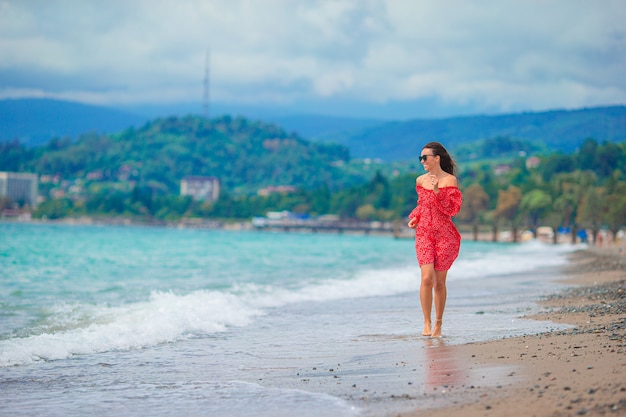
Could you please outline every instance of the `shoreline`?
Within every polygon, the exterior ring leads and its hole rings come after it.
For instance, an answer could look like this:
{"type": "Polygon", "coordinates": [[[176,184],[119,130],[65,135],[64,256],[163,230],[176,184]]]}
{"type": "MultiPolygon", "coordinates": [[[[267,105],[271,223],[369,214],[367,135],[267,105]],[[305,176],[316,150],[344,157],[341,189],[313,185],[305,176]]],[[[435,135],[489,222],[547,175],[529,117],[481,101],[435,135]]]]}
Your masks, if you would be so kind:
{"type": "MultiPolygon", "coordinates": [[[[547,275],[545,296],[539,299],[538,292],[527,292],[517,312],[515,326],[528,327],[527,333],[511,332],[507,318],[488,321],[493,327],[470,324],[467,317],[482,313],[484,298],[465,315],[451,313],[444,323],[444,339],[423,338],[415,318],[418,301],[411,296],[361,298],[359,303],[327,303],[321,316],[317,316],[319,305],[298,305],[280,312],[298,320],[274,321],[283,314],[260,316],[256,324],[220,337],[224,345],[214,351],[215,338],[211,336],[120,354],[112,351],[106,362],[114,369],[128,369],[130,363],[142,375],[145,352],[158,353],[162,364],[177,363],[176,369],[207,369],[196,376],[203,381],[234,380],[254,384],[260,389],[279,389],[284,395],[280,407],[288,411],[293,403],[283,400],[296,391],[316,401],[320,415],[344,416],[353,414],[337,410],[354,410],[354,414],[365,417],[462,416],[505,416],[622,415],[626,410],[626,387],[623,382],[626,320],[625,312],[626,246],[611,248],[587,247],[568,254],[569,263],[534,271],[530,280],[537,284],[547,275]],[[220,361],[223,367],[213,373],[211,364],[217,351],[233,361],[220,361]],[[502,325],[501,339],[490,339],[486,336],[502,325]],[[341,322],[325,318],[326,313],[330,317],[342,317],[341,322]],[[536,331],[538,322],[548,323],[536,331]],[[293,331],[293,323],[297,323],[300,331],[293,331]],[[278,331],[267,332],[270,325],[278,331]],[[377,324],[369,328],[369,320],[377,324]]],[[[502,274],[488,285],[509,285],[507,278],[524,278],[525,274],[502,274]]],[[[83,371],[83,359],[59,364],[83,371]]],[[[183,403],[195,410],[196,400],[183,403]]],[[[155,375],[155,383],[164,384],[159,375],[155,375]]],[[[29,370],[24,368],[23,373],[27,379],[29,370]]],[[[21,389],[17,382],[11,389],[21,389]]],[[[97,356],[87,360],[101,361],[97,356]]],[[[520,255],[515,261],[527,259],[520,255]]],[[[460,291],[461,299],[468,293],[460,291]]]]}
{"type": "MultiPolygon", "coordinates": [[[[337,227],[330,224],[325,227],[287,225],[268,227],[256,227],[252,221],[241,221],[213,220],[190,218],[174,222],[164,221],[144,221],[123,217],[96,217],[82,216],[57,219],[28,219],[0,218],[0,222],[42,225],[91,226],[148,227],[174,229],[190,229],[236,231],[254,231],[268,233],[296,233],[315,234],[320,233],[344,235],[357,235],[389,237],[396,239],[414,239],[414,231],[407,227],[399,227],[397,222],[372,222],[372,227],[355,226],[337,227]]],[[[499,232],[497,240],[493,240],[493,234],[489,232],[483,232],[479,233],[476,240],[472,233],[461,227],[459,231],[462,241],[476,241],[486,243],[513,243],[521,244],[531,239],[529,233],[519,237],[518,242],[513,242],[509,230],[505,229],[499,232]]],[[[555,243],[552,238],[538,235],[537,240],[550,244],[571,244],[571,239],[568,235],[559,235],[555,243]]],[[[607,238],[603,248],[619,247],[620,243],[616,243],[607,238]]]]}
{"type": "Polygon", "coordinates": [[[384,416],[414,417],[423,416],[441,417],[516,416],[624,415],[626,410],[626,248],[623,244],[617,248],[591,248],[577,251],[570,255],[569,264],[563,268],[563,279],[558,280],[568,285],[564,290],[538,301],[543,311],[527,318],[572,325],[570,329],[450,347],[452,355],[465,363],[468,370],[480,371],[499,366],[507,366],[515,369],[495,387],[468,387],[461,384],[443,386],[449,394],[445,405],[437,408],[396,412],[392,410],[384,416]]]}

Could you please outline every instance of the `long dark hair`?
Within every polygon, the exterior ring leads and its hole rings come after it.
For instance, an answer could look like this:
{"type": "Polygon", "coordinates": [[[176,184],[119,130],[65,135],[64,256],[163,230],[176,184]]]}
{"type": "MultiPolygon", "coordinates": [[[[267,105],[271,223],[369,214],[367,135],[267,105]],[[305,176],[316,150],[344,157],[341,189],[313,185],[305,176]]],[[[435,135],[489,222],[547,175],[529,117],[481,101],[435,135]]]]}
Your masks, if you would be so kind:
{"type": "Polygon", "coordinates": [[[452,175],[455,175],[456,164],[446,149],[443,145],[437,142],[430,142],[424,146],[423,149],[429,149],[434,153],[432,154],[440,156],[440,165],[442,170],[452,175]]]}

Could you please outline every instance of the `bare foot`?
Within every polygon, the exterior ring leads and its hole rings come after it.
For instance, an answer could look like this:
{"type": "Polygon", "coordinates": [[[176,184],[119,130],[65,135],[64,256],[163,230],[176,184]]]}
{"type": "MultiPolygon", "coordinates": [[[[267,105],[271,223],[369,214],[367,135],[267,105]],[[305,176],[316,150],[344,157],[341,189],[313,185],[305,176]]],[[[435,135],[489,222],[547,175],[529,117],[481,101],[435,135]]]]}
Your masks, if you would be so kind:
{"type": "Polygon", "coordinates": [[[424,329],[422,335],[425,336],[431,336],[432,333],[431,328],[431,323],[430,321],[426,322],[426,320],[424,324],[424,329]]]}
{"type": "Polygon", "coordinates": [[[431,335],[429,335],[433,338],[441,338],[442,336],[442,320],[436,320],[435,323],[434,329],[431,335]]]}

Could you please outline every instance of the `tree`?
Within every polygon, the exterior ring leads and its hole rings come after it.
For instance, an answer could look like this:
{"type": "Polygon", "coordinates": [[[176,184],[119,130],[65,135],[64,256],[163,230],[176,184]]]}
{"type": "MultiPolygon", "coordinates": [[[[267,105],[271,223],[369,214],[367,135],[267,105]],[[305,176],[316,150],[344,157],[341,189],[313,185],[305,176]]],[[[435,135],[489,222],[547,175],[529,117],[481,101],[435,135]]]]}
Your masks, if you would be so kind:
{"type": "Polygon", "coordinates": [[[605,214],[606,189],[603,187],[593,187],[588,189],[583,196],[576,219],[577,222],[580,226],[591,229],[592,235],[592,239],[595,243],[605,214]]]}
{"type": "Polygon", "coordinates": [[[72,210],[74,206],[73,202],[68,198],[62,198],[49,200],[38,205],[38,206],[34,213],[34,217],[53,219],[57,219],[61,218],[66,217],[72,214],[72,210]]]}
{"type": "Polygon", "coordinates": [[[599,176],[604,177],[609,177],[618,166],[621,151],[618,145],[611,143],[604,143],[598,150],[595,166],[595,170],[599,176]]]}
{"type": "Polygon", "coordinates": [[[376,214],[376,210],[372,204],[366,204],[359,207],[356,212],[356,216],[361,220],[373,220],[376,214]]]}
{"type": "Polygon", "coordinates": [[[311,198],[311,209],[314,214],[327,214],[330,206],[331,194],[330,189],[325,184],[322,187],[312,193],[311,198]]]}
{"type": "Polygon", "coordinates": [[[592,138],[587,138],[581,145],[578,152],[575,156],[576,163],[576,167],[581,170],[590,169],[594,170],[597,165],[597,159],[598,145],[597,141],[592,138]]]}
{"type": "Polygon", "coordinates": [[[29,162],[34,156],[33,150],[21,145],[17,139],[12,141],[2,142],[0,140],[0,171],[12,171],[16,172],[25,171],[30,171],[29,162]]]}
{"type": "Polygon", "coordinates": [[[413,173],[406,173],[408,174],[401,175],[395,178],[391,182],[392,204],[392,208],[397,218],[405,218],[416,205],[416,199],[417,197],[415,189],[416,184],[415,180],[417,175],[413,173]]]}
{"type": "Polygon", "coordinates": [[[542,163],[541,168],[542,176],[544,181],[547,181],[551,178],[556,174],[566,172],[571,172],[575,170],[575,163],[572,157],[568,155],[560,154],[553,154],[545,158],[545,159],[542,163]]]}
{"type": "Polygon", "coordinates": [[[613,188],[605,200],[605,215],[604,219],[609,227],[613,235],[613,240],[616,241],[619,230],[626,225],[626,182],[620,181],[613,188]]]}
{"type": "Polygon", "coordinates": [[[490,200],[488,195],[480,184],[474,183],[465,190],[463,198],[463,204],[461,210],[457,216],[458,220],[473,224],[473,232],[474,240],[478,241],[478,234],[480,214],[488,208],[490,200]]]}
{"type": "Polygon", "coordinates": [[[555,237],[560,226],[568,226],[571,230],[571,237],[572,243],[576,243],[577,229],[576,219],[580,204],[587,189],[597,182],[597,177],[592,171],[577,171],[570,173],[564,173],[556,175],[550,184],[553,201],[554,216],[552,216],[555,237]]]}
{"type": "Polygon", "coordinates": [[[523,196],[520,205],[520,209],[527,217],[528,225],[533,231],[534,236],[537,237],[537,227],[539,226],[539,222],[542,218],[550,210],[552,203],[552,199],[549,194],[542,190],[536,189],[523,196]]]}
{"type": "Polygon", "coordinates": [[[513,241],[517,243],[518,214],[522,198],[521,190],[515,186],[511,185],[505,190],[498,190],[498,198],[496,208],[494,211],[494,223],[502,220],[507,221],[512,225],[512,233],[513,241]]]}
{"type": "Polygon", "coordinates": [[[377,169],[375,176],[366,184],[366,190],[369,195],[368,201],[369,199],[374,206],[374,207],[386,209],[390,207],[392,199],[389,183],[383,174],[377,169]]]}

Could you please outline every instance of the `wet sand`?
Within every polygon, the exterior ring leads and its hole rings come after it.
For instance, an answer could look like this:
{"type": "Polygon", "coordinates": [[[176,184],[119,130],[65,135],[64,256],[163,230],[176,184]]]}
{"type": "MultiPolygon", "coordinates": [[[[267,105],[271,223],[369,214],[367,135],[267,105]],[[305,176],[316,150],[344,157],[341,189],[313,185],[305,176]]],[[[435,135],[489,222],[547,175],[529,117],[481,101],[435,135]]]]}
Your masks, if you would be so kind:
{"type": "MultiPolygon", "coordinates": [[[[353,338],[328,338],[328,345],[315,354],[293,360],[295,353],[274,358],[267,366],[250,375],[267,387],[285,388],[330,395],[353,406],[357,415],[367,417],[392,417],[563,416],[626,416],[626,247],[610,249],[586,249],[570,254],[570,264],[557,272],[565,284],[559,292],[540,301],[540,313],[523,319],[552,323],[547,332],[484,342],[452,344],[446,338],[430,339],[416,332],[408,334],[363,334],[353,338]]],[[[320,409],[320,416],[335,415],[320,409]]]]}
{"type": "Polygon", "coordinates": [[[527,319],[549,320],[558,323],[571,324],[572,328],[542,334],[447,347],[440,357],[431,358],[431,367],[439,367],[438,362],[451,361],[463,365],[440,371],[441,385],[433,387],[433,394],[437,392],[438,401],[432,406],[417,408],[407,411],[400,404],[389,402],[388,411],[380,415],[409,417],[428,416],[438,417],[511,416],[626,416],[626,248],[622,247],[608,249],[592,248],[572,254],[570,263],[565,269],[565,283],[571,285],[562,292],[542,300],[543,312],[527,319]],[[474,374],[473,381],[482,374],[486,381],[493,381],[494,369],[506,369],[497,385],[466,384],[468,380],[459,374],[474,374]]]}

